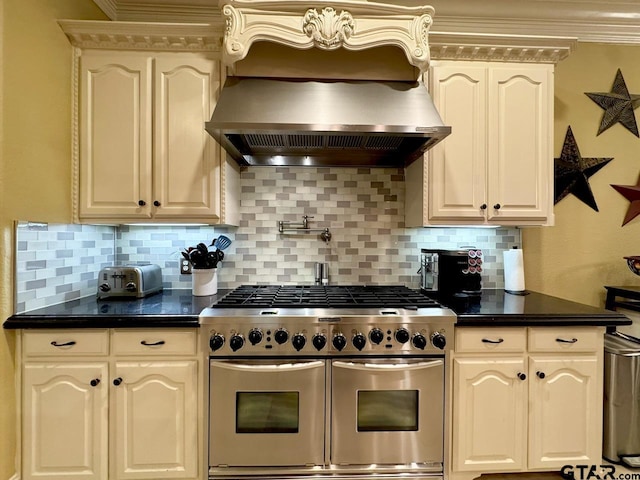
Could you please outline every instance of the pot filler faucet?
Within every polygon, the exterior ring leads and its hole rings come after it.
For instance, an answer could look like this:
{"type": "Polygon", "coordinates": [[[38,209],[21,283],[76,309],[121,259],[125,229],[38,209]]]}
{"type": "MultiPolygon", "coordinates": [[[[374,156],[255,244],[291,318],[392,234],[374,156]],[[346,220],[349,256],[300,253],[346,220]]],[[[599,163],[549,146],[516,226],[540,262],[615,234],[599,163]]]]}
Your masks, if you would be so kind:
{"type": "Polygon", "coordinates": [[[320,232],[320,238],[327,243],[331,240],[332,236],[328,228],[321,228],[315,229],[309,228],[309,219],[314,218],[313,216],[304,215],[302,222],[298,223],[291,222],[287,221],[278,221],[278,227],[279,233],[313,233],[320,232]]]}

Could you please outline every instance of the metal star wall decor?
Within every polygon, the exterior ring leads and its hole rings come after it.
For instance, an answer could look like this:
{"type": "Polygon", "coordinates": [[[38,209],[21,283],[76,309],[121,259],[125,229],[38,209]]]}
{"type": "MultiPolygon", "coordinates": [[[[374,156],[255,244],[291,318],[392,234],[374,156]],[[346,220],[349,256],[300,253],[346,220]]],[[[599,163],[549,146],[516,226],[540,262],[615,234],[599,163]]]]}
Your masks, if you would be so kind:
{"type": "Polygon", "coordinates": [[[604,110],[603,116],[601,122],[597,135],[599,135],[606,130],[617,123],[620,123],[637,137],[640,137],[634,113],[634,109],[640,106],[640,95],[630,94],[625,83],[621,70],[618,68],[612,88],[610,93],[584,93],[604,110]]]}
{"type": "Polygon", "coordinates": [[[594,197],[590,187],[588,179],[614,158],[583,158],[581,155],[570,126],[569,125],[565,138],[560,158],[554,158],[554,169],[555,197],[554,204],[556,204],[570,193],[574,195],[597,212],[598,208],[594,197]]]}
{"type": "Polygon", "coordinates": [[[631,201],[622,224],[624,226],[640,214],[640,176],[636,184],[637,185],[610,185],[628,200],[631,201]]]}

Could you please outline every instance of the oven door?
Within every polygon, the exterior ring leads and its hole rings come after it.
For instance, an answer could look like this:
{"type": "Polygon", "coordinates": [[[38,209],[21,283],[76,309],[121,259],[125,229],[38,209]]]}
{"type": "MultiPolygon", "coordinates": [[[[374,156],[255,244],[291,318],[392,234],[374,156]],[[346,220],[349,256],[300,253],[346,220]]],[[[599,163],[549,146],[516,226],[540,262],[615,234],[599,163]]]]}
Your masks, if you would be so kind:
{"type": "Polygon", "coordinates": [[[210,360],[210,433],[209,462],[211,467],[226,466],[250,467],[269,466],[307,466],[324,464],[325,384],[325,361],[233,360],[210,360]]]}
{"type": "Polygon", "coordinates": [[[331,464],[336,466],[359,465],[398,465],[419,464],[413,466],[429,468],[442,465],[443,460],[444,384],[444,359],[406,359],[332,360],[331,464]]]}

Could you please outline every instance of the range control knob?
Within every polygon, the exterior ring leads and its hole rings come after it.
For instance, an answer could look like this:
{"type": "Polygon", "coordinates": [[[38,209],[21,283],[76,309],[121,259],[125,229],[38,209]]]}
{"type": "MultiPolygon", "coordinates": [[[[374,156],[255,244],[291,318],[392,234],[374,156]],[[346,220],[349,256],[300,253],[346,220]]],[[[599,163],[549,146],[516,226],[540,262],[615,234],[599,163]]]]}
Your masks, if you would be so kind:
{"type": "Polygon", "coordinates": [[[286,343],[289,337],[289,335],[286,329],[282,328],[279,328],[274,334],[274,338],[277,344],[282,344],[286,343]]]}
{"type": "Polygon", "coordinates": [[[135,283],[133,282],[128,282],[125,287],[125,289],[129,292],[135,292],[137,289],[137,287],[135,283]]]}
{"type": "Polygon", "coordinates": [[[397,329],[395,333],[395,337],[396,341],[402,344],[403,344],[409,341],[410,337],[410,335],[406,328],[402,327],[397,329]]]}
{"type": "Polygon", "coordinates": [[[248,335],[248,339],[251,344],[251,345],[255,345],[259,344],[262,340],[263,339],[263,335],[260,329],[256,328],[254,328],[249,331],[248,335]]]}
{"type": "Polygon", "coordinates": [[[374,328],[369,332],[369,337],[372,343],[376,344],[380,344],[384,339],[384,334],[382,330],[378,328],[374,328]]]}
{"type": "Polygon", "coordinates": [[[244,339],[242,335],[238,334],[236,334],[230,337],[229,343],[230,347],[234,352],[238,350],[243,347],[244,343],[244,339]]]}
{"type": "Polygon", "coordinates": [[[111,288],[109,284],[108,283],[104,283],[100,285],[99,288],[102,292],[107,292],[111,290],[111,288]]]}
{"type": "Polygon", "coordinates": [[[313,346],[319,351],[323,349],[325,346],[327,342],[326,336],[322,334],[318,333],[313,336],[312,341],[313,346]]]}
{"type": "Polygon", "coordinates": [[[431,336],[431,342],[433,346],[441,350],[445,348],[446,344],[446,339],[444,335],[442,333],[438,332],[434,332],[431,336]]]}
{"type": "Polygon", "coordinates": [[[292,336],[292,344],[296,350],[297,351],[299,351],[305,346],[306,342],[306,338],[302,333],[298,333],[292,336]]]}
{"type": "Polygon", "coordinates": [[[414,347],[420,349],[420,350],[424,350],[427,344],[427,339],[421,333],[417,333],[413,335],[412,339],[412,343],[414,347]]]}
{"type": "Polygon", "coordinates": [[[224,344],[225,340],[223,335],[219,334],[215,334],[210,337],[210,347],[212,351],[216,351],[220,349],[224,344]]]}
{"type": "Polygon", "coordinates": [[[352,343],[356,349],[360,351],[365,347],[366,343],[366,336],[359,332],[354,335],[352,339],[352,343]]]}
{"type": "Polygon", "coordinates": [[[333,338],[332,343],[335,348],[339,351],[342,351],[346,345],[347,342],[345,336],[341,333],[336,333],[333,338]]]}

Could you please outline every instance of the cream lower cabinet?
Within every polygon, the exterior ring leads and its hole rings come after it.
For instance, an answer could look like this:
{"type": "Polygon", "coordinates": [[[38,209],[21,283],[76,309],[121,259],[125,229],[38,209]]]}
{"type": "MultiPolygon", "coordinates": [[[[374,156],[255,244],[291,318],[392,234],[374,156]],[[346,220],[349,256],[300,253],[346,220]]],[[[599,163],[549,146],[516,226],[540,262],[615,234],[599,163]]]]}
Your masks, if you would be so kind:
{"type": "Polygon", "coordinates": [[[433,61],[429,71],[429,88],[435,104],[445,124],[452,126],[452,133],[420,159],[407,167],[407,192],[406,221],[408,226],[435,225],[553,225],[553,65],[451,61],[433,61]]]}
{"type": "Polygon", "coordinates": [[[603,327],[474,328],[457,328],[453,364],[452,453],[450,478],[474,478],[484,473],[500,472],[557,471],[564,465],[597,464],[601,461],[602,431],[602,369],[603,327]]]}
{"type": "Polygon", "coordinates": [[[79,221],[85,223],[146,221],[163,222],[234,223],[234,189],[225,183],[238,175],[218,145],[204,129],[204,123],[210,119],[220,90],[222,75],[219,60],[201,53],[154,53],[122,51],[83,50],[79,62],[79,155],[74,206],[79,221]]]}
{"type": "Polygon", "coordinates": [[[48,331],[27,331],[22,334],[22,480],[68,478],[104,480],[123,479],[172,479],[199,480],[202,430],[198,403],[199,363],[196,357],[195,331],[164,331],[52,330],[48,331]]]}

